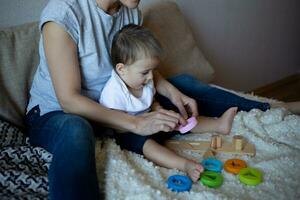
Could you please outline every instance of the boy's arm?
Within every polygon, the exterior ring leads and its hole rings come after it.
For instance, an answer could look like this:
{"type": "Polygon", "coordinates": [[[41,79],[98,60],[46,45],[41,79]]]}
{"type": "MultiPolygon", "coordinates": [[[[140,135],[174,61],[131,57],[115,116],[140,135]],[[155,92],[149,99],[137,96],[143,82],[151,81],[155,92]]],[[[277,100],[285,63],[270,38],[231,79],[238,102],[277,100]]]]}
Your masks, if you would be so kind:
{"type": "MultiPolygon", "coordinates": [[[[154,72],[154,79],[156,87],[157,92],[166,97],[177,107],[180,113],[183,117],[185,119],[189,117],[187,112],[191,113],[193,117],[194,116],[198,116],[198,111],[197,104],[195,100],[187,96],[182,93],[175,87],[170,83],[156,70],[154,72]]],[[[181,120],[181,124],[185,124],[185,123],[184,119],[182,122],[181,120]]]]}

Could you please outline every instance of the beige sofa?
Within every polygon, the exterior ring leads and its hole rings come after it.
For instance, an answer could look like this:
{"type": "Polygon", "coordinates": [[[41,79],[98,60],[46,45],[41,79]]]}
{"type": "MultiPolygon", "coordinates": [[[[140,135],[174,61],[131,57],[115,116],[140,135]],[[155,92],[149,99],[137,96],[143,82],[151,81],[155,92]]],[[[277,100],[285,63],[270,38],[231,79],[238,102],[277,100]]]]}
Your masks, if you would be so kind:
{"type": "MultiPolygon", "coordinates": [[[[23,196],[30,198],[37,197],[43,198],[47,196],[47,172],[51,156],[48,152],[40,148],[30,146],[28,139],[23,133],[25,125],[23,120],[28,100],[29,91],[32,79],[39,61],[38,52],[38,45],[40,34],[36,22],[31,23],[5,29],[0,31],[0,138],[1,158],[3,161],[0,173],[0,195],[8,198],[12,196],[18,197],[23,196]]],[[[164,47],[165,53],[164,60],[160,68],[161,73],[167,77],[182,73],[186,73],[191,74],[206,82],[212,79],[214,71],[201,52],[197,47],[191,31],[183,16],[175,3],[158,3],[143,9],[144,17],[144,25],[151,29],[159,39],[164,47]]]]}

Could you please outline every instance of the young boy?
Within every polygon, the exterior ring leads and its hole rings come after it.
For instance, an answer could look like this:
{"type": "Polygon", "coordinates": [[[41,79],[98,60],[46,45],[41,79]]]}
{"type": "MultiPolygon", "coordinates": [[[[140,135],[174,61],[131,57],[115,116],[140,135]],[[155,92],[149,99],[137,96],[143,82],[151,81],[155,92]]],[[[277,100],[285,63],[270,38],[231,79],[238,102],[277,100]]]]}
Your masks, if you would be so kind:
{"type": "MultiPolygon", "coordinates": [[[[115,36],[113,40],[111,52],[112,62],[115,67],[110,78],[104,87],[99,101],[102,105],[112,109],[123,111],[133,115],[142,115],[147,113],[150,109],[155,110],[163,109],[154,98],[155,92],[155,82],[153,79],[153,73],[159,64],[162,51],[161,47],[159,43],[149,30],[137,25],[129,24],[121,29],[115,36]]],[[[133,133],[117,133],[116,140],[119,145],[123,148],[143,155],[148,159],[161,166],[169,168],[176,168],[185,172],[194,182],[198,180],[203,168],[198,162],[179,156],[176,153],[161,145],[165,139],[173,135],[169,133],[160,133],[149,136],[138,135],[133,133]]],[[[197,117],[199,122],[196,127],[192,129],[192,132],[204,132],[211,131],[223,134],[229,134],[233,120],[237,110],[236,106],[227,110],[220,118],[197,117]]]]}

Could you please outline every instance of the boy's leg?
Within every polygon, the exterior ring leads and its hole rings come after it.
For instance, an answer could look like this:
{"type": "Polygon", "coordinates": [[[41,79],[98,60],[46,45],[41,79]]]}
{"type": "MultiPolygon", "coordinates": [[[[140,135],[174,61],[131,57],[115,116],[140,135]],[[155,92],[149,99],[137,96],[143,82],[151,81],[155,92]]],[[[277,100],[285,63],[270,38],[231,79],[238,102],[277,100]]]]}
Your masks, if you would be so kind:
{"type": "Polygon", "coordinates": [[[163,132],[159,133],[149,136],[143,136],[128,132],[129,133],[116,133],[116,139],[117,143],[121,146],[122,149],[126,149],[145,156],[149,160],[163,167],[170,168],[176,168],[185,172],[190,176],[193,181],[197,181],[200,175],[203,170],[202,166],[194,161],[187,159],[176,154],[176,153],[161,145],[165,140],[175,135],[177,133],[167,133],[163,132]]]}
{"type": "MultiPolygon", "coordinates": [[[[201,82],[192,76],[188,75],[178,75],[180,76],[173,77],[167,80],[182,92],[188,96],[196,100],[198,105],[199,113],[201,115],[213,117],[218,117],[222,115],[225,111],[231,107],[238,107],[238,110],[248,111],[254,108],[260,109],[264,111],[270,108],[269,103],[264,103],[247,99],[221,89],[213,87],[201,82]]],[[[170,101],[164,97],[158,95],[157,99],[163,106],[169,109],[172,109],[172,105],[170,101]]]]}
{"type": "Polygon", "coordinates": [[[191,132],[196,133],[202,133],[213,132],[221,134],[226,135],[230,133],[235,115],[236,115],[237,109],[236,107],[232,107],[223,113],[221,117],[217,118],[210,117],[198,116],[198,123],[191,131],[191,132]]]}
{"type": "Polygon", "coordinates": [[[99,199],[99,192],[95,161],[95,144],[93,130],[88,121],[78,116],[64,113],[61,111],[56,111],[40,116],[38,105],[27,114],[26,119],[30,141],[32,145],[43,147],[48,151],[53,154],[53,156],[48,175],[49,181],[49,193],[50,199],[99,199]]]}
{"type": "MultiPolygon", "coordinates": [[[[146,158],[159,165],[160,166],[168,168],[175,168],[182,171],[186,172],[189,177],[195,182],[199,179],[200,175],[203,170],[203,167],[198,163],[192,160],[183,157],[176,154],[176,153],[153,140],[152,139],[148,139],[145,143],[143,147],[143,153],[146,158]]],[[[169,133],[164,133],[167,134],[169,133]]]]}

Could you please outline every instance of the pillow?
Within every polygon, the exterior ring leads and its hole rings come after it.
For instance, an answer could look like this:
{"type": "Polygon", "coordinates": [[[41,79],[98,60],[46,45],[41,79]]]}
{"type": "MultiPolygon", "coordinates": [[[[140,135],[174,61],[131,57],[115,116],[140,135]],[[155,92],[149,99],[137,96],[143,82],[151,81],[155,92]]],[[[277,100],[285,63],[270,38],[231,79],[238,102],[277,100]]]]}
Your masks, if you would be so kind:
{"type": "Polygon", "coordinates": [[[0,30],[0,102],[0,118],[8,121],[20,127],[24,127],[23,119],[27,104],[29,91],[32,79],[39,60],[38,51],[39,29],[38,31],[37,23],[31,23],[0,30]]]}
{"type": "Polygon", "coordinates": [[[143,9],[144,21],[144,26],[151,30],[161,43],[165,53],[165,57],[162,62],[159,70],[162,75],[167,78],[174,75],[183,74],[183,73],[192,75],[204,82],[208,82],[212,80],[214,74],[214,70],[197,46],[190,28],[186,22],[176,3],[172,2],[161,2],[159,3],[155,3],[143,9]]]}

